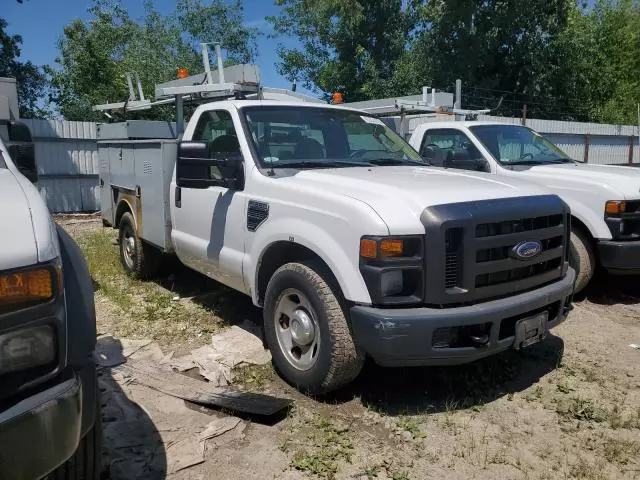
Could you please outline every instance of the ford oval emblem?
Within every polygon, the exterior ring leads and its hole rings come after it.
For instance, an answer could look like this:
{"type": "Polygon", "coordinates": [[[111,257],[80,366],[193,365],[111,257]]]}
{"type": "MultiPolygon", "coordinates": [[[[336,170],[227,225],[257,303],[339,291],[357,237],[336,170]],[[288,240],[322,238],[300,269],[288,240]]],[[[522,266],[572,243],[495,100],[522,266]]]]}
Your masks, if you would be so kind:
{"type": "Polygon", "coordinates": [[[541,242],[537,241],[523,241],[514,246],[512,250],[515,258],[522,260],[528,260],[533,258],[540,254],[542,250],[542,246],[541,242]]]}

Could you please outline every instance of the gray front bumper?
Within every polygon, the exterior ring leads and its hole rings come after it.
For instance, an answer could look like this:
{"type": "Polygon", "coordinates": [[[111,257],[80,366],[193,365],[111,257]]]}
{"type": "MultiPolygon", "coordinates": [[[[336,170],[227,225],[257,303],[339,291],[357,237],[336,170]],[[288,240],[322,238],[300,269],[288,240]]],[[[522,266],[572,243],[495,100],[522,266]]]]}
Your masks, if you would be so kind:
{"type": "Polygon", "coordinates": [[[389,366],[432,365],[451,365],[467,363],[510,348],[514,342],[514,335],[501,338],[501,322],[515,322],[516,319],[524,317],[530,312],[536,312],[558,303],[559,307],[549,319],[548,327],[552,328],[565,320],[569,310],[575,279],[575,271],[569,268],[564,278],[538,289],[509,297],[462,307],[437,309],[432,308],[383,309],[364,306],[351,307],[350,316],[355,343],[379,364],[389,366]],[[491,324],[489,342],[481,347],[441,348],[432,348],[433,333],[439,328],[477,325],[486,323],[491,324]]]}

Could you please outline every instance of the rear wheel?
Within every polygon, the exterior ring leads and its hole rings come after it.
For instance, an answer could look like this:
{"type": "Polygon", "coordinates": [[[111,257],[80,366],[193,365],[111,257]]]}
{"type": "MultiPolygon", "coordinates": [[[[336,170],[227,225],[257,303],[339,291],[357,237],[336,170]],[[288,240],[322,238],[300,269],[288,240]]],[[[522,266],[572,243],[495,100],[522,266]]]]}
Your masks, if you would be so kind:
{"type": "Polygon", "coordinates": [[[119,226],[119,241],[120,259],[123,266],[127,273],[136,278],[143,279],[147,279],[152,277],[157,274],[159,262],[159,252],[153,247],[142,242],[137,233],[134,220],[132,214],[128,212],[122,215],[119,226]]]}
{"type": "Polygon", "coordinates": [[[574,293],[578,293],[586,287],[594,275],[595,269],[595,255],[589,239],[585,233],[577,229],[572,229],[570,240],[570,264],[576,271],[576,280],[574,288],[574,293]]]}
{"type": "Polygon", "coordinates": [[[316,264],[288,263],[279,268],[270,279],[265,296],[264,311],[265,336],[277,370],[286,380],[301,390],[310,393],[326,393],[346,385],[356,378],[362,369],[364,356],[357,348],[351,335],[343,309],[334,290],[330,286],[326,274],[321,277],[322,267],[316,264]]]}

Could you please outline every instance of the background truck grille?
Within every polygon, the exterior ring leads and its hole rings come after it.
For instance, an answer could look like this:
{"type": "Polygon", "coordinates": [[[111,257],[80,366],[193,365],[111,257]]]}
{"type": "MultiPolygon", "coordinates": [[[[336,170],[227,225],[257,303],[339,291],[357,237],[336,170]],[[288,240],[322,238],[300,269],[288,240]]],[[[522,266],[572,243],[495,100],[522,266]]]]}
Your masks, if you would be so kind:
{"type": "Polygon", "coordinates": [[[430,207],[424,213],[422,219],[426,231],[425,244],[425,304],[444,307],[481,302],[508,296],[534,289],[557,280],[565,274],[567,266],[568,233],[570,226],[570,214],[567,207],[557,196],[543,196],[488,200],[430,207]],[[514,251],[523,242],[539,242],[542,250],[531,258],[520,258],[514,251]]]}

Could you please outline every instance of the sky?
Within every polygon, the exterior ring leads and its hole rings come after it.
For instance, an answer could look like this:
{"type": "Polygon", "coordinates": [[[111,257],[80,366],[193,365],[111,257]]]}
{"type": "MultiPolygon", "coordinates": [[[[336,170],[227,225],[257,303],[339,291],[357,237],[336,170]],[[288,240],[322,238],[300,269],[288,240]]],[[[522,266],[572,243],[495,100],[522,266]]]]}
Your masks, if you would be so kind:
{"type": "MultiPolygon", "coordinates": [[[[7,30],[11,34],[20,34],[23,38],[20,60],[31,60],[35,65],[53,64],[57,53],[56,41],[62,35],[64,26],[75,19],[88,20],[87,8],[94,3],[90,0],[26,0],[21,4],[14,0],[0,0],[2,7],[0,14],[9,24],[7,30]]],[[[278,60],[276,50],[277,44],[285,41],[289,45],[297,42],[292,39],[275,39],[267,38],[267,33],[271,32],[270,26],[264,16],[278,14],[279,8],[274,5],[274,0],[244,0],[245,25],[258,28],[263,34],[258,41],[258,55],[257,62],[260,68],[261,82],[265,87],[290,88],[290,83],[276,73],[275,64],[278,60]]],[[[133,18],[140,18],[143,14],[143,0],[121,0],[133,18]]],[[[175,7],[175,0],[154,0],[155,9],[163,13],[170,13],[175,7]]],[[[305,92],[299,86],[298,91],[305,92]]]]}

